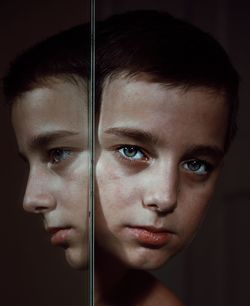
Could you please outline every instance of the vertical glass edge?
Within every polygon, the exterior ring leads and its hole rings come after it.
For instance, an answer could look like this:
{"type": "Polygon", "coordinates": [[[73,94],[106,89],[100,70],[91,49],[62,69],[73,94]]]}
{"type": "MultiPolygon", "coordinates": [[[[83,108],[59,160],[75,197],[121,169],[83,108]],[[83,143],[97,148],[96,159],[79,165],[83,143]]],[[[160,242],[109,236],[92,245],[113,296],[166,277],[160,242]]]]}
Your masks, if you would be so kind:
{"type": "Polygon", "coordinates": [[[88,283],[89,306],[94,306],[94,204],[95,170],[95,0],[90,0],[90,70],[88,92],[88,119],[89,139],[88,137],[89,145],[89,203],[88,207],[89,212],[88,225],[89,232],[88,255],[89,274],[88,283]]]}

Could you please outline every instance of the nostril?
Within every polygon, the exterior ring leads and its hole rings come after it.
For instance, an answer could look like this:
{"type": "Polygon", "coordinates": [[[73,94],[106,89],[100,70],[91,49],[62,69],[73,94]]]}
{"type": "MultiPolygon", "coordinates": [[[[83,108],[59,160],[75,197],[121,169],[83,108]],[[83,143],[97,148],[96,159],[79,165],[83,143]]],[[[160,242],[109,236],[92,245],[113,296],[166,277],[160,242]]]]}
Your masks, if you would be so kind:
{"type": "Polygon", "coordinates": [[[54,197],[49,194],[45,195],[44,194],[40,194],[40,195],[31,196],[27,195],[24,197],[23,206],[24,210],[28,212],[35,213],[43,213],[47,211],[51,210],[55,208],[56,204],[54,197]]]}
{"type": "Polygon", "coordinates": [[[166,193],[162,193],[160,197],[159,193],[159,191],[156,195],[156,193],[154,194],[152,193],[145,198],[143,204],[144,207],[153,211],[164,214],[173,212],[175,209],[177,205],[177,194],[175,193],[174,192],[171,196],[166,193]]]}
{"type": "Polygon", "coordinates": [[[37,207],[34,207],[34,213],[42,213],[47,211],[48,209],[48,207],[39,206],[35,206],[37,207]]]}
{"type": "Polygon", "coordinates": [[[156,167],[154,173],[150,172],[149,174],[151,179],[145,182],[143,187],[141,190],[141,194],[144,207],[158,212],[159,213],[164,214],[173,212],[176,208],[178,199],[180,195],[179,187],[180,183],[179,170],[179,164],[173,159],[168,159],[161,163],[158,163],[159,167],[156,167]]]}

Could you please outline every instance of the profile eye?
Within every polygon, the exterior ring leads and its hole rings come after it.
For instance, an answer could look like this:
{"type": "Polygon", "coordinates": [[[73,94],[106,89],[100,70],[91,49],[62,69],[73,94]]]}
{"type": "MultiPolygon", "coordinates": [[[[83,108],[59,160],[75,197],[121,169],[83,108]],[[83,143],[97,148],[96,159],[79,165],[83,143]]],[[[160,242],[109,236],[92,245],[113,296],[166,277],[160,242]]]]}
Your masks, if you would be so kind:
{"type": "Polygon", "coordinates": [[[58,148],[54,149],[51,149],[49,152],[49,157],[50,161],[52,164],[56,164],[68,158],[68,157],[71,153],[71,151],[66,149],[58,148]]]}
{"type": "Polygon", "coordinates": [[[118,151],[122,156],[123,157],[132,160],[140,160],[145,158],[145,156],[143,152],[141,151],[139,147],[133,146],[123,146],[125,147],[121,147],[118,151]]]}

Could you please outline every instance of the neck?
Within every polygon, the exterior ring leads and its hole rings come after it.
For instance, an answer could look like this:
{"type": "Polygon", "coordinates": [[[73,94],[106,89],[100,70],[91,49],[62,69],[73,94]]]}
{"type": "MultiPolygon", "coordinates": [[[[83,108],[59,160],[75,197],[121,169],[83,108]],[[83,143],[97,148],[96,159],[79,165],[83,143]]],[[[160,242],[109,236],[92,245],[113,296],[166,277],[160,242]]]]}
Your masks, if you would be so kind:
{"type": "Polygon", "coordinates": [[[95,305],[112,305],[112,302],[109,302],[109,300],[112,300],[112,296],[117,287],[118,288],[125,278],[128,272],[128,268],[118,260],[111,255],[100,248],[96,247],[95,250],[95,289],[94,287],[95,295],[95,305]]]}
{"type": "Polygon", "coordinates": [[[94,290],[95,298],[95,306],[104,306],[133,305],[152,305],[150,298],[151,297],[157,282],[155,278],[145,271],[130,269],[124,264],[112,256],[112,255],[97,247],[95,249],[95,286],[94,290]]]}

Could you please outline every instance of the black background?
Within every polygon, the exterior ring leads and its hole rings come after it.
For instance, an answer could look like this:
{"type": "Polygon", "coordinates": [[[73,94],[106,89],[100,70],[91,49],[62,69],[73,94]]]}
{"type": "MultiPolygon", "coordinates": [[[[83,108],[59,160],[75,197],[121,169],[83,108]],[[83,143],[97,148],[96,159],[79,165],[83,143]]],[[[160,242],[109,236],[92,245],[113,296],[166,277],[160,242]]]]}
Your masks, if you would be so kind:
{"type": "MultiPolygon", "coordinates": [[[[226,49],[241,76],[239,130],[237,137],[228,155],[222,175],[206,221],[192,245],[182,254],[178,256],[157,273],[189,306],[241,306],[250,305],[249,285],[250,265],[250,226],[249,222],[250,212],[250,167],[249,156],[250,138],[249,107],[250,91],[250,5],[248,1],[238,0],[185,0],[165,1],[140,0],[96,0],[97,18],[104,18],[114,13],[135,9],[164,9],[177,16],[188,20],[214,35],[226,49]]],[[[7,112],[1,103],[0,110],[0,126],[1,148],[0,152],[1,170],[1,220],[0,224],[1,242],[0,251],[1,277],[1,305],[51,306],[68,306],[83,305],[83,273],[71,270],[65,262],[63,252],[50,246],[41,224],[37,218],[22,211],[21,203],[25,184],[25,171],[17,156],[16,147],[7,112]]],[[[48,2],[39,0],[33,1],[19,1],[0,2],[0,78],[5,72],[9,63],[21,50],[50,35],[89,19],[89,5],[86,0],[55,0],[48,2]]],[[[4,98],[0,92],[1,102],[4,98]]]]}
{"type": "MultiPolygon", "coordinates": [[[[1,281],[0,292],[0,305],[51,306],[76,306],[84,304],[84,277],[82,272],[75,271],[68,266],[64,258],[64,251],[50,246],[49,239],[44,231],[41,221],[35,216],[27,214],[22,210],[22,199],[25,187],[26,175],[23,163],[17,155],[17,150],[13,134],[10,125],[7,111],[3,106],[3,97],[1,92],[0,120],[1,146],[0,154],[1,166],[1,214],[0,231],[1,235],[0,256],[1,272],[0,277],[1,281]]],[[[62,0],[44,1],[40,0],[30,1],[23,1],[0,1],[0,8],[0,75],[1,79],[11,60],[24,49],[45,38],[60,31],[85,21],[89,20],[89,0],[78,0],[66,1],[62,0]]]]}

